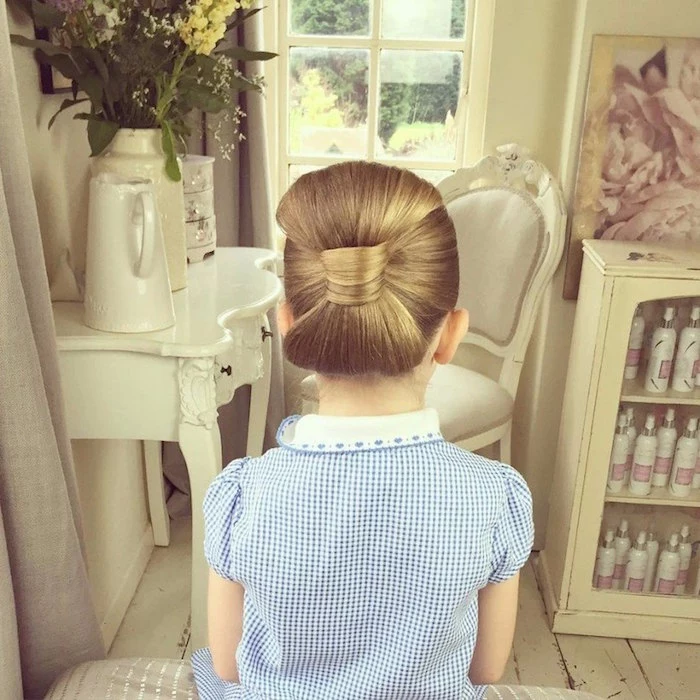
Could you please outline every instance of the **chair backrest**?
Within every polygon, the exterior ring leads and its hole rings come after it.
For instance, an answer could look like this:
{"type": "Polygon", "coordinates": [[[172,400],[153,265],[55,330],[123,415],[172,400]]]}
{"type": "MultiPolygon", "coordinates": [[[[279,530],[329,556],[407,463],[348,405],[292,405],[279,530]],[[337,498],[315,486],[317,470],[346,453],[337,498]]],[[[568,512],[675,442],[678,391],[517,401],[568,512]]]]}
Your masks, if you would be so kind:
{"type": "Polygon", "coordinates": [[[487,156],[471,167],[460,169],[437,185],[456,227],[460,257],[460,289],[458,305],[470,311],[470,330],[464,342],[480,347],[502,359],[499,383],[515,397],[522,364],[546,287],[551,281],[564,249],[566,215],[561,190],[547,169],[541,164],[527,158],[527,151],[513,143],[498,148],[499,156],[487,156]]]}

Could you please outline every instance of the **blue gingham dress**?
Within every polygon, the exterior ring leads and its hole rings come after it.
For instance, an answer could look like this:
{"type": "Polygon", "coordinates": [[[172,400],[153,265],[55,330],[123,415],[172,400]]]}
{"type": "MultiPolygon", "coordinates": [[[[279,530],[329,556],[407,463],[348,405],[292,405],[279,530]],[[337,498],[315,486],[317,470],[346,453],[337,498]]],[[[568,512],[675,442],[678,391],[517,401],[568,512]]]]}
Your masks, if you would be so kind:
{"type": "Polygon", "coordinates": [[[441,438],[437,412],[427,409],[411,413],[378,417],[335,417],[312,415],[287,419],[278,432],[279,447],[258,458],[235,460],[213,481],[205,499],[205,554],[210,567],[222,577],[245,586],[243,634],[237,653],[240,684],[225,683],[215,675],[209,649],[198,650],[191,659],[200,700],[471,700],[483,697],[484,688],[471,685],[468,672],[477,636],[477,592],[489,582],[503,582],[515,575],[527,560],[533,542],[532,499],[523,478],[510,467],[462,450],[441,438]]]}

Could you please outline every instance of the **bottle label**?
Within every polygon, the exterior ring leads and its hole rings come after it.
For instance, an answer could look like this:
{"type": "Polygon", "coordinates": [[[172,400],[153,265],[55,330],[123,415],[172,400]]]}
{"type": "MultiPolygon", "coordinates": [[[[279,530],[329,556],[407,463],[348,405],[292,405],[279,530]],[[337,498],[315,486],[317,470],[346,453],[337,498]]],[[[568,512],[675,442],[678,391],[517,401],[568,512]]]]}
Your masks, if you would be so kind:
{"type": "Polygon", "coordinates": [[[658,379],[668,379],[671,374],[672,360],[663,360],[660,363],[659,368],[658,379]]]}
{"type": "Polygon", "coordinates": [[[612,589],[613,577],[611,576],[603,576],[599,575],[597,578],[596,587],[600,589],[612,589]]]}
{"type": "Polygon", "coordinates": [[[621,463],[611,464],[611,475],[610,477],[611,481],[622,481],[624,478],[626,470],[626,462],[621,463]]]}
{"type": "Polygon", "coordinates": [[[622,580],[624,577],[626,566],[626,564],[616,564],[614,570],[613,578],[616,580],[622,580]]]}
{"type": "Polygon", "coordinates": [[[676,583],[678,585],[685,585],[687,584],[688,576],[688,569],[680,569],[676,583]]]}
{"type": "Polygon", "coordinates": [[[676,581],[660,578],[657,587],[657,592],[664,594],[674,594],[675,590],[676,581]]]}
{"type": "Polygon", "coordinates": [[[672,457],[656,457],[654,466],[654,470],[653,470],[655,474],[662,474],[664,475],[669,473],[671,468],[672,461],[672,457]]]}
{"type": "Polygon", "coordinates": [[[629,578],[627,589],[631,592],[642,592],[644,579],[642,578],[629,578]]]}
{"type": "Polygon", "coordinates": [[[641,349],[634,349],[630,348],[627,353],[626,366],[630,366],[634,367],[638,366],[640,361],[641,355],[641,349]]]}
{"type": "Polygon", "coordinates": [[[694,466],[690,468],[678,468],[674,481],[676,484],[683,485],[688,485],[692,483],[695,468],[694,466]]]}
{"type": "Polygon", "coordinates": [[[641,465],[637,463],[634,463],[632,474],[632,478],[636,481],[641,482],[649,482],[651,477],[652,467],[651,465],[641,465]]]}

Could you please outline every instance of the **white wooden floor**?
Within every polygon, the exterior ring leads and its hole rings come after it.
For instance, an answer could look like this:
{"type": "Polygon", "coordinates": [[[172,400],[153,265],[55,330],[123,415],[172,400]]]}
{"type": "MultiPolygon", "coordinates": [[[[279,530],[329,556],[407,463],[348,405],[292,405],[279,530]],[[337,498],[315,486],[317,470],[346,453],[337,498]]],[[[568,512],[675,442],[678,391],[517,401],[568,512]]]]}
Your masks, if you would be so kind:
{"type": "MultiPolygon", "coordinates": [[[[700,700],[700,646],[551,634],[549,630],[532,566],[528,565],[522,573],[519,615],[513,651],[503,683],[582,689],[604,698],[618,700],[700,700]]],[[[110,657],[139,656],[182,658],[189,653],[189,621],[190,523],[186,519],[172,522],[172,542],[168,548],[156,548],[137,592],[110,651],[110,657]]]]}

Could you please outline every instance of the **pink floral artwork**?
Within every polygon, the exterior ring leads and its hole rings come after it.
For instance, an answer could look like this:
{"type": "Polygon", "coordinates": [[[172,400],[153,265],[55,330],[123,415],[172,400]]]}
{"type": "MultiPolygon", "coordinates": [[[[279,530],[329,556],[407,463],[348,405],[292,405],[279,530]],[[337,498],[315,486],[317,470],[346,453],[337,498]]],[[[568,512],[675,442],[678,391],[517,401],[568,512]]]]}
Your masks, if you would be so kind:
{"type": "Polygon", "coordinates": [[[580,156],[564,297],[576,298],[581,262],[581,242],[585,237],[634,241],[661,241],[700,248],[700,40],[639,37],[596,36],[594,40],[586,108],[586,116],[580,156]]]}

